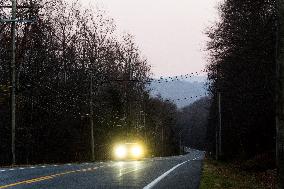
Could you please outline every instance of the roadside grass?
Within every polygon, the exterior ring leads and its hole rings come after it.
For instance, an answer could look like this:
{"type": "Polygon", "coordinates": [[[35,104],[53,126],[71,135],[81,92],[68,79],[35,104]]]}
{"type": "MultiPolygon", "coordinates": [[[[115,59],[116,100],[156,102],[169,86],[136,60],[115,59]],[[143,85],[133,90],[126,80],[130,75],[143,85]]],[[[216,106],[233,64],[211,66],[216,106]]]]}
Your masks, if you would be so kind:
{"type": "Polygon", "coordinates": [[[203,166],[202,181],[201,179],[200,189],[273,189],[274,187],[273,180],[274,182],[273,174],[266,172],[249,172],[241,170],[232,164],[228,163],[224,163],[206,159],[203,166]]]}

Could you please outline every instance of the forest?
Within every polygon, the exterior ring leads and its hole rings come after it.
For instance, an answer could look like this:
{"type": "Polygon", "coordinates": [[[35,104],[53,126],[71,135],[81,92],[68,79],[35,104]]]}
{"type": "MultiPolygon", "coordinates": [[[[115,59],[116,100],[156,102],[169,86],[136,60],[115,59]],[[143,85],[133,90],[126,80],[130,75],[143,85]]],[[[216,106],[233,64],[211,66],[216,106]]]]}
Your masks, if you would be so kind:
{"type": "MultiPolygon", "coordinates": [[[[157,98],[150,97],[148,87],[151,76],[150,66],[136,44],[134,38],[130,33],[118,34],[116,28],[115,21],[103,10],[96,8],[82,8],[78,2],[69,3],[63,0],[48,0],[40,1],[33,0],[29,1],[17,1],[20,5],[30,7],[26,9],[18,9],[17,18],[24,20],[32,20],[33,22],[17,24],[16,47],[16,151],[16,164],[25,164],[80,161],[91,161],[91,138],[94,137],[95,159],[108,159],[111,145],[118,140],[129,140],[138,138],[144,141],[150,150],[149,155],[169,155],[177,153],[177,142],[173,136],[177,109],[173,103],[157,98]]],[[[0,164],[10,164],[12,156],[11,151],[11,104],[10,100],[11,88],[10,76],[11,44],[10,24],[1,22],[0,27],[0,157],[0,164]]],[[[0,15],[2,19],[10,17],[9,12],[0,8],[0,15]]],[[[0,6],[6,5],[10,2],[6,0],[0,2],[0,6]]]]}
{"type": "Polygon", "coordinates": [[[208,75],[208,87],[212,97],[212,105],[209,112],[209,119],[207,133],[208,144],[207,149],[213,154],[217,154],[222,159],[240,159],[244,160],[255,158],[261,161],[264,166],[275,166],[275,145],[276,129],[275,124],[276,104],[275,100],[276,90],[276,61],[277,19],[277,8],[275,0],[248,1],[234,0],[227,0],[218,7],[220,17],[219,21],[215,23],[212,27],[208,28],[206,33],[209,38],[207,45],[208,58],[209,62],[207,67],[208,75]],[[219,126],[220,120],[218,115],[220,110],[222,116],[221,125],[221,137],[219,126]],[[217,145],[218,149],[216,151],[216,135],[218,135],[217,145]]]}

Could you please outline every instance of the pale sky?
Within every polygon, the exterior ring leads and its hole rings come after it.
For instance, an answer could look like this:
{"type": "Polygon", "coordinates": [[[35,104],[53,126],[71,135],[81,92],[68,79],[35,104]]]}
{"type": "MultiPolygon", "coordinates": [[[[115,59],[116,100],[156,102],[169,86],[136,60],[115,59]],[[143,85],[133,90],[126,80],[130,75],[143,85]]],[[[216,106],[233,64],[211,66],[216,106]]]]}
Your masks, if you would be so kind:
{"type": "Polygon", "coordinates": [[[125,31],[135,36],[135,40],[143,54],[147,58],[149,63],[152,67],[152,71],[155,77],[164,76],[172,76],[185,74],[193,72],[198,72],[203,69],[206,63],[206,57],[204,52],[205,44],[207,39],[204,33],[205,29],[211,25],[218,17],[216,8],[217,4],[221,0],[79,0],[85,4],[91,2],[106,10],[110,16],[114,19],[119,31],[125,31]]]}

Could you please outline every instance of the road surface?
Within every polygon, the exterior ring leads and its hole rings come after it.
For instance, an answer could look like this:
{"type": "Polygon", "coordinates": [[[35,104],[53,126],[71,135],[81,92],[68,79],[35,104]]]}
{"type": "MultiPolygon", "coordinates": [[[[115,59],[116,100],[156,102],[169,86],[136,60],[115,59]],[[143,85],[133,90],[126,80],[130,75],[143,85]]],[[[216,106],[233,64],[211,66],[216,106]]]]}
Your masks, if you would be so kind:
{"type": "Polygon", "coordinates": [[[6,188],[25,189],[33,189],[37,188],[44,189],[96,189],[102,189],[119,188],[123,189],[132,188],[141,188],[148,189],[152,188],[159,189],[163,188],[176,189],[180,189],[184,188],[191,189],[198,189],[201,175],[202,161],[204,157],[204,153],[199,151],[191,150],[189,154],[182,156],[155,158],[150,158],[139,161],[123,161],[119,162],[113,161],[75,164],[53,165],[41,165],[28,167],[6,168],[0,168],[0,189],[6,188]]]}

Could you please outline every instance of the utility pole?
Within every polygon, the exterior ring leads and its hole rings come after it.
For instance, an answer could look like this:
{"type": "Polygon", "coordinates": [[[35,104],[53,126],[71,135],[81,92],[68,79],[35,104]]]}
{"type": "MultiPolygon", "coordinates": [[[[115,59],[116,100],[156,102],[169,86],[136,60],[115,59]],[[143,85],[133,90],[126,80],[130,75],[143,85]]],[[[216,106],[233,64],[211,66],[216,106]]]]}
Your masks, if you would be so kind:
{"type": "Polygon", "coordinates": [[[180,131],[179,134],[179,154],[182,154],[182,138],[181,140],[182,131],[180,131]]]}
{"type": "Polygon", "coordinates": [[[164,156],[165,155],[164,144],[164,127],[162,125],[162,155],[164,156]]]}
{"type": "Polygon", "coordinates": [[[218,114],[219,130],[219,134],[218,132],[219,138],[218,136],[219,141],[218,144],[219,144],[218,155],[221,156],[222,156],[222,120],[221,107],[222,109],[221,104],[221,92],[218,92],[218,114]]]}
{"type": "Polygon", "coordinates": [[[90,75],[90,100],[89,104],[90,108],[90,119],[91,135],[91,160],[93,161],[95,160],[94,147],[95,146],[94,143],[94,125],[93,116],[94,118],[93,113],[93,98],[92,100],[93,96],[93,77],[91,72],[90,75]]]}
{"type": "Polygon", "coordinates": [[[217,98],[218,114],[218,125],[216,125],[215,130],[215,159],[218,160],[220,155],[221,149],[221,109],[220,104],[221,106],[220,99],[221,101],[220,86],[220,81],[219,75],[220,73],[219,68],[220,70],[220,65],[217,65],[217,98]]]}
{"type": "Polygon", "coordinates": [[[276,42],[276,64],[277,62],[276,69],[276,74],[277,78],[276,83],[276,153],[277,175],[277,184],[276,188],[279,189],[283,189],[284,187],[284,1],[282,0],[277,0],[276,11],[277,9],[277,21],[278,19],[276,34],[277,39],[276,42]]]}
{"type": "Polygon", "coordinates": [[[219,156],[218,153],[218,130],[216,125],[215,132],[215,158],[217,161],[219,156]]]}
{"type": "Polygon", "coordinates": [[[124,87],[125,91],[126,113],[126,125],[126,137],[128,141],[131,134],[131,126],[132,122],[131,118],[132,118],[131,104],[130,91],[131,89],[130,82],[132,79],[131,61],[131,59],[129,58],[126,63],[125,68],[126,76],[123,77],[127,77],[126,78],[125,82],[126,80],[124,87]]]}
{"type": "MultiPolygon", "coordinates": [[[[1,6],[0,8],[11,8],[11,19],[0,19],[0,22],[4,22],[11,23],[11,42],[11,63],[10,67],[11,77],[11,145],[12,161],[12,165],[16,165],[16,152],[15,145],[16,135],[15,137],[16,129],[16,22],[23,22],[30,23],[35,21],[33,20],[18,20],[16,17],[17,8],[17,4],[16,0],[11,0],[12,6],[1,6]]],[[[19,6],[19,8],[29,8],[31,7],[25,6],[19,6]]]]}
{"type": "Polygon", "coordinates": [[[16,79],[15,77],[16,73],[15,62],[16,46],[15,42],[16,34],[16,22],[15,24],[16,16],[16,0],[12,0],[12,20],[11,24],[12,50],[11,70],[11,82],[12,86],[11,91],[11,118],[12,136],[12,144],[11,148],[12,154],[12,163],[14,166],[16,162],[15,145],[15,133],[16,115],[16,93],[15,95],[16,89],[16,79]]]}
{"type": "MultiPolygon", "coordinates": [[[[95,146],[94,135],[94,118],[93,101],[93,67],[91,66],[89,73],[90,84],[89,89],[89,110],[90,128],[90,137],[91,155],[91,161],[95,161],[95,154],[94,150],[95,146]]],[[[84,24],[84,47],[88,46],[87,45],[87,40],[86,27],[84,24]]],[[[86,50],[87,49],[83,48],[83,62],[85,65],[86,57],[86,50]]]]}

